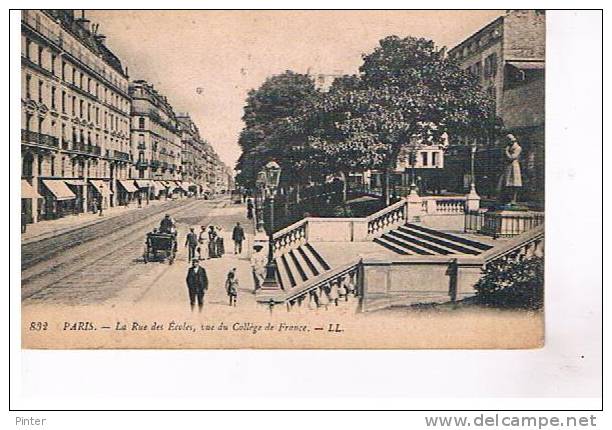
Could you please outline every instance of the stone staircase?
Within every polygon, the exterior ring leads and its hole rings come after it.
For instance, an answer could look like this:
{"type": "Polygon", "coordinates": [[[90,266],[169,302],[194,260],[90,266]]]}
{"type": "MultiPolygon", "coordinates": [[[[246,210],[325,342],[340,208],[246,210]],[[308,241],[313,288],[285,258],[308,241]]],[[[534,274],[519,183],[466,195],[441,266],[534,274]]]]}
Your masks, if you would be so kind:
{"type": "Polygon", "coordinates": [[[374,239],[374,242],[400,255],[421,255],[425,256],[438,255],[478,255],[492,248],[493,246],[453,234],[432,229],[416,224],[407,224],[390,231],[374,239]]]}
{"type": "Polygon", "coordinates": [[[288,291],[307,282],[309,282],[316,278],[324,275],[332,269],[325,259],[321,255],[310,243],[304,243],[298,247],[276,256],[275,260],[277,268],[278,281],[284,291],[288,291]]]}

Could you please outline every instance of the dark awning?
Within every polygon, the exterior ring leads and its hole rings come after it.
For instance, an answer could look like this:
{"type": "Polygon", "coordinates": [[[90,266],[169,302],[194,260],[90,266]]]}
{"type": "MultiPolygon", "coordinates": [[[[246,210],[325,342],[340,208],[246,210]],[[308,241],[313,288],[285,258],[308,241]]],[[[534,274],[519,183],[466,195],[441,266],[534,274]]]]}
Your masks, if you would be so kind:
{"type": "Polygon", "coordinates": [[[545,62],[543,61],[509,61],[506,63],[518,69],[523,70],[540,70],[545,68],[545,62]]]}
{"type": "Polygon", "coordinates": [[[43,183],[45,186],[53,195],[57,200],[67,200],[76,199],[76,195],[70,190],[64,181],[60,180],[43,180],[43,183]]]}
{"type": "Polygon", "coordinates": [[[119,185],[124,188],[126,192],[130,193],[137,192],[138,190],[135,185],[134,186],[133,180],[118,180],[119,185]]]}

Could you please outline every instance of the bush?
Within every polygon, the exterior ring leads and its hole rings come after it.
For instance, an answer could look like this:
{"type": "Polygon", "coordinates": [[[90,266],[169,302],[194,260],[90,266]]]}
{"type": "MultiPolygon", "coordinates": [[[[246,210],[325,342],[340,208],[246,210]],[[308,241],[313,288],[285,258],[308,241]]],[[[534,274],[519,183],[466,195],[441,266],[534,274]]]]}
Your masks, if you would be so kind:
{"type": "Polygon", "coordinates": [[[519,261],[513,261],[499,260],[487,265],[483,276],[475,286],[478,302],[487,305],[508,308],[542,309],[543,305],[544,271],[544,259],[540,257],[533,257],[519,261]]]}

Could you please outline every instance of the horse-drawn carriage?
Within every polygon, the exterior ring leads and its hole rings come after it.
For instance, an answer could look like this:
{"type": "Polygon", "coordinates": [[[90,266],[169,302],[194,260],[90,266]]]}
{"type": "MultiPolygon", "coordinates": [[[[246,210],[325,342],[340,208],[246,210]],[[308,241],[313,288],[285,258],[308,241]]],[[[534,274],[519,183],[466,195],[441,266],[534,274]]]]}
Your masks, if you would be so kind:
{"type": "Polygon", "coordinates": [[[151,232],[147,234],[147,236],[143,258],[145,263],[152,261],[163,261],[167,260],[169,264],[173,264],[177,250],[177,239],[176,232],[170,233],[151,232]]]}

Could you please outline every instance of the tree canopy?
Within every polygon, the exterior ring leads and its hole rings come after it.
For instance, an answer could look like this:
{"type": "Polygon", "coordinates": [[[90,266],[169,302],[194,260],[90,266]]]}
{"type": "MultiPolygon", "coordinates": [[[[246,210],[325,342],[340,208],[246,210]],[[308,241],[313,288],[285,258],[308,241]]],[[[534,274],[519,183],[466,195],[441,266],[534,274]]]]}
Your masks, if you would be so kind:
{"type": "Polygon", "coordinates": [[[494,102],[481,88],[477,79],[445,56],[443,51],[436,49],[433,41],[421,38],[389,36],[381,40],[372,53],[363,56],[363,62],[358,75],[336,77],[328,92],[318,92],[309,76],[290,72],[270,78],[256,91],[250,93],[245,110],[245,125],[240,142],[243,149],[252,152],[243,156],[252,161],[253,155],[276,158],[280,164],[293,170],[299,179],[299,172],[316,172],[322,175],[376,169],[388,172],[395,168],[401,149],[410,142],[433,145],[442,143],[443,135],[476,137],[486,135],[495,125],[494,102]]]}

